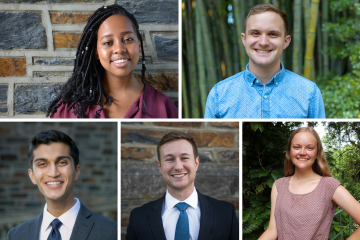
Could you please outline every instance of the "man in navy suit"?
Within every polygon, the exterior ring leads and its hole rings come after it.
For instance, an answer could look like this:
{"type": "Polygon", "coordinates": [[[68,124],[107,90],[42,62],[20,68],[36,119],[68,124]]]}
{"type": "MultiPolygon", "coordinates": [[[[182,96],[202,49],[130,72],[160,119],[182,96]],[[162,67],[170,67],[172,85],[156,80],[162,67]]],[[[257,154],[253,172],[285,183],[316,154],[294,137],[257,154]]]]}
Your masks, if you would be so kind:
{"type": "Polygon", "coordinates": [[[39,189],[45,198],[46,202],[43,212],[38,216],[12,229],[8,233],[7,240],[86,240],[105,240],[109,239],[113,240],[117,239],[117,223],[109,220],[97,214],[92,212],[80,203],[79,199],[74,198],[73,188],[74,182],[78,180],[80,174],[79,155],[79,151],[76,145],[72,139],[64,133],[53,130],[39,132],[32,140],[28,152],[28,157],[30,168],[28,171],[30,179],[39,189]]]}
{"type": "Polygon", "coordinates": [[[228,202],[220,201],[204,195],[197,191],[194,185],[194,182],[199,164],[199,159],[197,147],[193,139],[188,134],[181,132],[175,131],[167,134],[161,139],[157,147],[158,161],[158,167],[167,186],[167,192],[163,197],[133,210],[130,215],[126,238],[128,240],[174,240],[197,240],[219,240],[239,240],[239,225],[234,206],[228,202]]]}

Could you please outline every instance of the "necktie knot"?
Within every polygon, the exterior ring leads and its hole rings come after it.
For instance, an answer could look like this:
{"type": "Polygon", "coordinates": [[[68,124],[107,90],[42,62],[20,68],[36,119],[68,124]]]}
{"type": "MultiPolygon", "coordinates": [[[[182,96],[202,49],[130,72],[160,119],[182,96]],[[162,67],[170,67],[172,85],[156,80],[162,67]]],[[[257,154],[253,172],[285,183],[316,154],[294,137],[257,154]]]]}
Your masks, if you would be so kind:
{"type": "Polygon", "coordinates": [[[187,209],[188,205],[187,203],[183,202],[178,202],[180,203],[176,204],[176,208],[177,207],[179,211],[185,211],[187,209]]]}
{"type": "Polygon", "coordinates": [[[59,219],[55,218],[51,223],[53,229],[59,229],[62,224],[62,223],[59,219]]]}
{"type": "Polygon", "coordinates": [[[52,229],[49,235],[47,240],[62,240],[61,235],[59,231],[59,229],[62,224],[62,223],[59,219],[55,218],[51,223],[52,229]]]}

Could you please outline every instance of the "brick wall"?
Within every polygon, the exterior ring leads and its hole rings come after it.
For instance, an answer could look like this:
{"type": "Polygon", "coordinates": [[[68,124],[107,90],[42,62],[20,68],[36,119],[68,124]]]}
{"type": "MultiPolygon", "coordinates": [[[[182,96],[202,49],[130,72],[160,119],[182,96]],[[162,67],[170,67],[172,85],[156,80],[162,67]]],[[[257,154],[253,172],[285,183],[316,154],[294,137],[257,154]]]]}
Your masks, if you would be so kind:
{"type": "Polygon", "coordinates": [[[239,211],[239,123],[222,123],[182,122],[148,123],[122,123],[121,128],[121,225],[122,240],[125,236],[131,210],[146,203],[160,198],[166,191],[166,186],[159,171],[157,164],[156,146],[162,136],[172,130],[178,130],[186,132],[194,138],[199,150],[200,163],[195,182],[196,188],[202,193],[220,200],[224,200],[234,204],[238,215],[239,211]]]}
{"type": "Polygon", "coordinates": [[[25,123],[18,122],[12,123],[1,122],[0,127],[0,236],[0,240],[5,240],[8,230],[13,227],[40,214],[44,206],[45,201],[43,196],[35,185],[34,186],[28,176],[28,162],[26,156],[31,138],[40,131],[52,129],[61,131],[69,135],[76,143],[80,151],[80,161],[81,171],[79,180],[74,184],[74,191],[75,197],[79,198],[81,202],[92,210],[106,216],[107,218],[117,221],[117,123],[105,122],[107,123],[90,123],[82,122],[74,123],[68,122],[56,123],[52,122],[40,123],[42,122],[33,123],[29,122],[25,123]]]}
{"type": "MultiPolygon", "coordinates": [[[[144,39],[144,47],[146,58],[146,82],[170,97],[177,106],[178,95],[178,0],[172,0],[0,0],[0,117],[44,117],[49,102],[58,94],[63,83],[67,81],[72,72],[77,45],[88,17],[98,8],[104,5],[118,4],[124,7],[134,14],[140,24],[140,31],[144,39]]],[[[140,81],[141,71],[141,63],[135,69],[135,75],[140,81]]]]}

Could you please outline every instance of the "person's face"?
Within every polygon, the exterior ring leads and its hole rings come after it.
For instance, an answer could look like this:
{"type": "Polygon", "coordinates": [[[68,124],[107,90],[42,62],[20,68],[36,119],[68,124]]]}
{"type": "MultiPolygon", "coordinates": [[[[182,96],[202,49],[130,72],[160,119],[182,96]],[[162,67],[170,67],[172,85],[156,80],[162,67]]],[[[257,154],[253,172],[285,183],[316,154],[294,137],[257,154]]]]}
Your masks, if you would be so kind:
{"type": "Polygon", "coordinates": [[[246,34],[242,33],[241,35],[242,41],[245,47],[250,62],[252,66],[265,67],[270,67],[275,66],[280,67],[280,60],[283,50],[287,48],[291,40],[290,35],[285,36],[285,30],[284,23],[282,19],[277,13],[268,11],[259,14],[251,15],[247,21],[246,30],[246,34]]]}
{"type": "Polygon", "coordinates": [[[75,181],[77,181],[80,174],[80,166],[74,167],[74,160],[70,155],[70,147],[63,143],[51,143],[50,145],[42,144],[35,149],[33,153],[34,157],[32,166],[34,168],[28,170],[30,178],[33,184],[37,185],[40,191],[44,196],[47,201],[68,201],[74,198],[73,193],[73,185],[75,181]]]}
{"type": "Polygon", "coordinates": [[[291,160],[295,167],[300,169],[311,168],[317,157],[317,141],[314,135],[310,132],[298,132],[294,137],[291,142],[290,155],[291,160]]]}
{"type": "Polygon", "coordinates": [[[193,189],[194,187],[194,182],[199,163],[199,156],[195,159],[191,143],[186,140],[182,139],[165,143],[160,149],[160,158],[161,164],[158,160],[158,166],[169,191],[170,192],[180,192],[193,189]]]}
{"type": "Polygon", "coordinates": [[[141,49],[141,45],[131,21],[127,17],[118,15],[112,15],[99,25],[97,40],[97,51],[96,58],[100,60],[102,66],[104,67],[106,76],[112,75],[118,77],[133,76],[133,70],[138,62],[139,60],[141,49]]]}

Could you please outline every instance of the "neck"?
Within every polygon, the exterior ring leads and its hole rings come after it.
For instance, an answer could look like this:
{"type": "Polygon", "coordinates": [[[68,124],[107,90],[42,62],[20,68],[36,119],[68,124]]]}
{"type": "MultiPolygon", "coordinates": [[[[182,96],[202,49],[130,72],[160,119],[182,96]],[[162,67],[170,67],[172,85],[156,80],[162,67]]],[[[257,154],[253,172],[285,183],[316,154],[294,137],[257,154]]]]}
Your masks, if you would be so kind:
{"type": "Polygon", "coordinates": [[[295,172],[293,176],[291,177],[295,180],[302,180],[309,179],[314,177],[319,176],[319,175],[315,173],[312,169],[313,168],[307,169],[301,169],[295,168],[295,172]]]}
{"type": "Polygon", "coordinates": [[[168,187],[168,191],[170,195],[180,201],[184,201],[186,199],[193,193],[194,189],[194,185],[191,186],[193,187],[189,187],[180,191],[172,189],[168,187]]]}
{"type": "Polygon", "coordinates": [[[46,199],[47,207],[47,211],[51,214],[56,217],[58,217],[65,213],[66,212],[74,206],[76,202],[76,201],[73,197],[66,200],[55,200],[46,199]]]}
{"type": "Polygon", "coordinates": [[[273,77],[275,74],[281,70],[281,67],[280,60],[277,62],[271,65],[267,66],[261,66],[257,65],[251,60],[249,60],[249,63],[248,70],[256,76],[263,85],[267,84],[273,77]]]}
{"type": "Polygon", "coordinates": [[[135,78],[132,72],[127,76],[121,77],[117,77],[113,75],[111,75],[105,72],[103,84],[104,90],[107,94],[112,96],[114,99],[117,96],[129,91],[139,89],[139,87],[143,86],[143,84],[135,78]]]}

